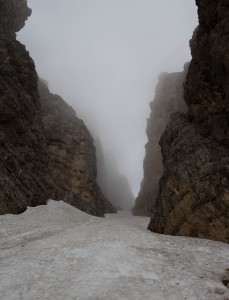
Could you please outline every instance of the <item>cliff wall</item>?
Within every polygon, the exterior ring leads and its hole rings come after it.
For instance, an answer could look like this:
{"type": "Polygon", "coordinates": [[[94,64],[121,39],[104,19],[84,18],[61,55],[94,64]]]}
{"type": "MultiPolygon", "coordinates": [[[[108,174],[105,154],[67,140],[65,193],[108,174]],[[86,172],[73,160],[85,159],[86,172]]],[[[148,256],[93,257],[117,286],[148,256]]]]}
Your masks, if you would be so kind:
{"type": "Polygon", "coordinates": [[[170,114],[177,111],[186,112],[187,108],[183,96],[183,87],[188,67],[188,63],[184,67],[184,71],[170,74],[168,73],[163,73],[160,75],[158,84],[155,93],[155,98],[150,104],[151,113],[150,117],[147,121],[147,132],[148,142],[145,147],[146,152],[143,166],[144,170],[144,177],[142,182],[140,191],[135,203],[135,207],[133,209],[133,215],[139,215],[150,216],[150,210],[159,194],[159,180],[163,172],[163,168],[161,150],[159,143],[161,135],[165,129],[167,124],[170,120],[170,114]]]}
{"type": "Polygon", "coordinates": [[[113,210],[112,206],[107,203],[95,181],[96,175],[96,167],[95,152],[92,139],[84,124],[76,117],[74,112],[63,100],[56,96],[45,97],[40,88],[41,98],[38,91],[38,79],[34,63],[23,45],[16,40],[15,33],[23,27],[26,20],[32,12],[27,6],[27,0],[0,0],[0,214],[23,212],[27,207],[46,203],[48,199],[63,200],[89,213],[101,216],[108,210],[113,210]]]}
{"type": "Polygon", "coordinates": [[[192,59],[187,76],[184,91],[184,96],[188,109],[187,115],[178,113],[171,116],[171,120],[162,136],[160,141],[162,152],[164,169],[160,184],[160,193],[152,209],[151,221],[148,228],[153,231],[160,233],[201,237],[229,242],[229,100],[229,6],[228,1],[217,1],[197,0],[199,24],[190,43],[192,55],[192,59]]]}
{"type": "Polygon", "coordinates": [[[96,159],[95,148],[93,144],[93,140],[88,130],[82,121],[77,117],[75,112],[60,96],[52,94],[45,83],[39,80],[39,89],[42,111],[42,123],[44,128],[44,132],[47,144],[47,150],[48,162],[47,167],[49,172],[58,188],[55,197],[61,199],[70,204],[84,211],[93,215],[103,216],[105,212],[115,212],[115,210],[103,195],[96,181],[97,172],[96,165],[96,159]]]}
{"type": "Polygon", "coordinates": [[[47,198],[53,187],[53,183],[47,179],[47,175],[45,169],[45,141],[41,121],[39,96],[37,88],[37,76],[34,63],[23,45],[18,42],[15,38],[15,31],[20,29],[31,12],[26,5],[26,1],[5,1],[1,0],[0,3],[0,145],[0,213],[15,213],[22,212],[29,205],[33,206],[38,204],[45,203],[47,198]]]}

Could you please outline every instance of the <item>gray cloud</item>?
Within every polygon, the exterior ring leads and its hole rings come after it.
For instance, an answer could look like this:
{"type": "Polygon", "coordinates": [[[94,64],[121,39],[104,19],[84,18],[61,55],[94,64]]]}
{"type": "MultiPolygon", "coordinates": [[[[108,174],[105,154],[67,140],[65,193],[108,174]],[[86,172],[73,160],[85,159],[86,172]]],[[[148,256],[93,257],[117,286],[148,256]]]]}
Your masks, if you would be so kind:
{"type": "Polygon", "coordinates": [[[142,177],[142,165],[144,156],[146,120],[149,115],[149,102],[153,99],[155,87],[159,73],[163,71],[173,72],[181,70],[184,63],[190,59],[189,40],[197,23],[197,17],[195,4],[193,0],[106,0],[29,0],[28,4],[33,10],[32,16],[27,22],[26,26],[18,35],[19,40],[25,44],[36,64],[39,75],[48,80],[51,91],[60,95],[75,109],[79,117],[83,119],[95,137],[99,135],[105,152],[112,153],[121,172],[127,176],[135,195],[137,194],[142,177]]]}

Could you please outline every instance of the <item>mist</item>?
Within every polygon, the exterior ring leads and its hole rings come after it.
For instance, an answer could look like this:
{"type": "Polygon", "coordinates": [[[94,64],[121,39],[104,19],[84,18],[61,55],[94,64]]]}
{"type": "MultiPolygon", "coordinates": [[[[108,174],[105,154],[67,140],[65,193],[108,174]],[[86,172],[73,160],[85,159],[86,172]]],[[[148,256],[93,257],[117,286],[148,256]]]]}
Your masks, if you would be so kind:
{"type": "Polygon", "coordinates": [[[158,76],[161,72],[173,72],[182,70],[184,63],[191,59],[189,44],[189,40],[198,22],[195,1],[191,0],[162,0],[158,1],[146,0],[73,0],[64,1],[56,0],[28,0],[28,6],[34,11],[23,30],[18,33],[18,39],[26,46],[35,62],[38,74],[49,82],[51,92],[58,94],[75,109],[77,116],[83,119],[94,137],[99,136],[102,145],[104,156],[108,160],[112,157],[117,164],[118,171],[128,178],[133,194],[137,196],[143,175],[143,162],[145,151],[144,146],[147,140],[146,135],[146,120],[149,116],[149,103],[153,98],[158,76]]]}
{"type": "Polygon", "coordinates": [[[97,181],[102,190],[104,195],[114,207],[118,210],[122,210],[131,211],[133,207],[133,205],[135,198],[131,190],[128,180],[126,176],[120,172],[117,162],[115,159],[113,154],[107,152],[105,157],[103,150],[101,142],[99,137],[95,139],[96,152],[97,160],[97,181]]]}

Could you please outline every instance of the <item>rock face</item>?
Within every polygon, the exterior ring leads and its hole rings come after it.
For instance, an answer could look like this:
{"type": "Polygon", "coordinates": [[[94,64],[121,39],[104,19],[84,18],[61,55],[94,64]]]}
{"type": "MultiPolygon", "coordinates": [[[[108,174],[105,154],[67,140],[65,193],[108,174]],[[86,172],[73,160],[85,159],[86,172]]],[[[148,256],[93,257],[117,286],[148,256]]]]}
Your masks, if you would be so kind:
{"type": "Polygon", "coordinates": [[[31,11],[27,6],[27,2],[23,0],[0,0],[0,146],[0,214],[11,213],[19,213],[24,211],[28,205],[33,206],[46,203],[49,198],[58,200],[62,197],[68,202],[92,214],[102,215],[109,207],[95,182],[96,172],[93,143],[88,132],[82,122],[76,118],[73,111],[61,100],[57,97],[56,103],[51,96],[50,103],[43,103],[42,109],[38,91],[38,79],[34,64],[24,46],[15,40],[15,34],[24,24],[31,11]],[[72,176],[76,174],[67,170],[71,164],[74,170],[79,167],[75,184],[72,176]],[[60,140],[65,145],[62,152],[58,146],[60,140]],[[79,160],[74,157],[74,153],[80,156],[79,160]],[[73,149],[73,143],[80,146],[73,149]],[[78,184],[80,175],[82,186],[78,184]],[[79,173],[87,170],[87,174],[79,173]],[[70,138],[71,133],[76,136],[70,138]],[[60,113],[63,108],[63,117],[60,113]],[[69,128],[66,127],[69,120],[69,128]],[[64,125],[60,124],[63,119],[64,125]],[[46,125],[44,130],[43,123],[46,125]],[[54,133],[49,132],[53,129],[54,133]],[[88,146],[89,150],[84,149],[88,146]],[[60,139],[55,141],[56,137],[60,139]],[[85,141],[85,147],[82,146],[85,141]],[[61,170],[57,171],[59,166],[61,170]],[[78,195],[82,192],[81,197],[78,195]]]}
{"type": "Polygon", "coordinates": [[[187,76],[184,91],[185,100],[188,106],[188,111],[187,115],[179,113],[172,115],[171,120],[161,138],[160,142],[162,150],[164,169],[160,184],[160,194],[153,206],[151,220],[148,228],[154,232],[169,234],[202,237],[229,242],[229,98],[229,6],[228,1],[217,1],[197,0],[199,24],[190,43],[192,55],[192,59],[187,76]]]}
{"type": "Polygon", "coordinates": [[[1,31],[9,35],[10,34],[14,36],[15,36],[15,32],[17,32],[22,28],[23,28],[27,19],[31,14],[31,10],[27,5],[27,1],[23,0],[10,0],[6,1],[4,0],[0,0],[0,5],[1,9],[0,14],[0,21],[1,31]]]}
{"type": "Polygon", "coordinates": [[[24,211],[27,205],[35,205],[45,203],[53,184],[47,177],[45,169],[45,155],[44,157],[45,141],[41,121],[39,96],[37,88],[37,76],[34,64],[24,46],[19,43],[15,38],[15,31],[22,27],[26,19],[30,15],[30,10],[26,8],[26,1],[14,1],[0,1],[0,145],[0,213],[18,213],[24,211]],[[13,14],[15,18],[11,20],[13,14]]]}
{"type": "Polygon", "coordinates": [[[187,108],[183,96],[183,87],[188,67],[188,63],[184,67],[184,71],[170,74],[166,73],[162,73],[159,78],[159,81],[156,90],[154,99],[150,104],[151,113],[150,117],[147,121],[147,132],[148,142],[145,147],[146,151],[144,162],[144,178],[141,184],[141,188],[134,207],[133,212],[134,215],[140,215],[149,216],[151,207],[154,205],[156,197],[158,197],[159,191],[159,180],[163,172],[163,168],[161,150],[159,143],[160,137],[170,119],[170,114],[177,111],[186,112],[187,108]]]}
{"type": "Polygon", "coordinates": [[[83,121],[77,118],[75,112],[61,97],[50,93],[48,87],[40,79],[39,84],[39,91],[42,109],[42,121],[44,128],[45,136],[47,144],[48,168],[52,177],[58,188],[55,198],[59,198],[72,205],[88,213],[101,216],[107,212],[115,212],[115,210],[102,194],[99,187],[96,182],[96,163],[95,148],[93,144],[93,140],[83,121]]]}

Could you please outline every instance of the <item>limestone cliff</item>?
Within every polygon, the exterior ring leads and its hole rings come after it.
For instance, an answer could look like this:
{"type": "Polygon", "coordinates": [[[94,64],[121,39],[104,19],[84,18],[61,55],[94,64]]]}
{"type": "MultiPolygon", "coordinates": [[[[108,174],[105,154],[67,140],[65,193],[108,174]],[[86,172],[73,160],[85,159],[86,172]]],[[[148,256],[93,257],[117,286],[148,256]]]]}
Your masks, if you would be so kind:
{"type": "Polygon", "coordinates": [[[37,76],[34,64],[24,46],[19,43],[15,38],[15,31],[20,29],[31,12],[26,5],[26,1],[5,1],[1,0],[0,3],[0,145],[0,213],[16,213],[21,212],[26,209],[27,205],[34,205],[45,203],[47,198],[53,187],[53,183],[47,177],[45,169],[45,158],[44,154],[45,146],[45,141],[41,121],[39,96],[37,88],[37,76]]]}
{"type": "Polygon", "coordinates": [[[107,209],[112,208],[105,200],[95,181],[96,173],[95,151],[90,135],[81,121],[77,119],[73,111],[58,97],[50,98],[50,103],[41,102],[38,91],[38,80],[34,63],[23,45],[16,40],[15,33],[22,28],[27,18],[31,13],[25,0],[0,0],[0,147],[0,214],[9,213],[19,213],[24,211],[28,205],[33,206],[46,203],[49,198],[57,200],[61,198],[87,212],[101,216],[107,209]],[[68,169],[71,164],[71,171],[68,169]]]}
{"type": "Polygon", "coordinates": [[[151,113],[150,117],[147,121],[147,132],[148,142],[145,147],[146,151],[144,162],[144,176],[139,194],[136,200],[135,206],[132,214],[150,216],[150,208],[154,205],[156,197],[158,197],[159,191],[159,180],[163,172],[163,168],[161,150],[159,143],[160,137],[170,119],[170,114],[177,111],[186,112],[186,106],[183,97],[183,86],[185,78],[187,72],[188,64],[184,65],[184,71],[170,74],[166,73],[162,73],[159,78],[159,81],[156,90],[154,99],[150,104],[151,113]]]}
{"type": "Polygon", "coordinates": [[[76,117],[76,113],[62,98],[57,95],[51,94],[46,84],[40,80],[39,83],[39,91],[42,109],[42,120],[47,146],[48,165],[47,166],[51,176],[58,187],[58,192],[56,197],[62,199],[66,202],[88,213],[101,216],[107,212],[115,212],[115,210],[102,194],[96,182],[96,163],[95,148],[93,144],[93,140],[83,121],[76,117]]]}
{"type": "Polygon", "coordinates": [[[161,138],[160,142],[162,150],[164,169],[160,184],[160,194],[153,207],[149,229],[159,233],[202,237],[229,242],[229,6],[228,1],[219,1],[197,0],[199,24],[190,43],[192,55],[192,59],[187,76],[184,91],[184,97],[188,107],[187,115],[179,113],[172,115],[171,120],[161,138]]]}

